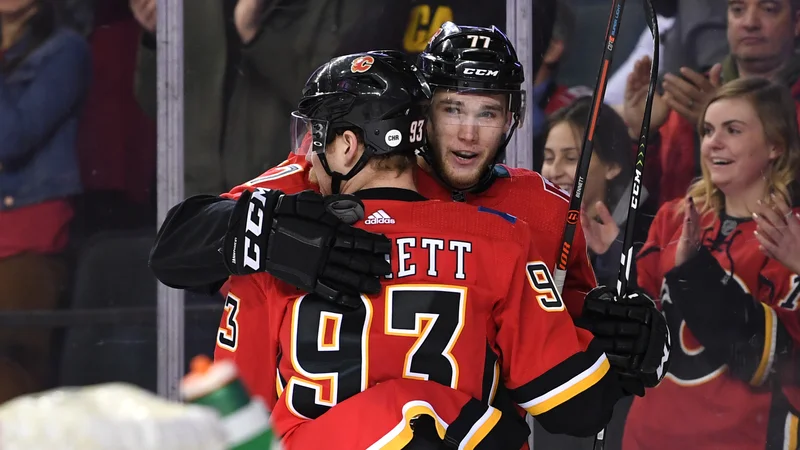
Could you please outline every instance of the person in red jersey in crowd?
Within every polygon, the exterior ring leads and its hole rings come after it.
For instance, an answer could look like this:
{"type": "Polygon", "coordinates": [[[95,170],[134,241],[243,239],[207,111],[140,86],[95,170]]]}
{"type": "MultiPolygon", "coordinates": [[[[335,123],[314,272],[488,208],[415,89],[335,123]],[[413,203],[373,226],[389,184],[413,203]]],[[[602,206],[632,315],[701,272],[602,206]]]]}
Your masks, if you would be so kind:
{"type": "MultiPolygon", "coordinates": [[[[664,204],[657,214],[637,261],[639,285],[654,297],[658,297],[676,343],[672,363],[664,382],[644,398],[635,399],[627,419],[623,446],[624,450],[732,448],[746,450],[798,447],[797,347],[800,342],[800,317],[797,274],[758,249],[757,224],[778,223],[774,213],[766,213],[764,205],[782,205],[796,204],[791,187],[800,164],[800,146],[794,102],[787,88],[760,78],[745,78],[723,85],[704,110],[700,126],[702,178],[691,186],[686,197],[664,204]]],[[[763,227],[760,233],[777,238],[763,227]]]]}

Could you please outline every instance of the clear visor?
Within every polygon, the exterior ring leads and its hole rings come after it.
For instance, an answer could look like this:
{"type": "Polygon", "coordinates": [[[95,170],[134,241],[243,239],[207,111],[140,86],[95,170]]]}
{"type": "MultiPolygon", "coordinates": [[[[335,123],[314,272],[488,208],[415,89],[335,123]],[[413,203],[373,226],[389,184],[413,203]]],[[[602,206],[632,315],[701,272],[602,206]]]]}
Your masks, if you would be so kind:
{"type": "Polygon", "coordinates": [[[328,121],[308,118],[297,111],[291,112],[291,123],[290,125],[292,150],[295,154],[303,156],[308,155],[311,151],[318,152],[324,151],[328,126],[328,121]]]}
{"type": "Polygon", "coordinates": [[[518,127],[522,122],[524,117],[525,101],[525,91],[518,90],[508,91],[493,89],[469,89],[459,90],[437,89],[434,93],[430,105],[430,118],[437,125],[476,126],[494,128],[509,128],[516,119],[518,127]]]}

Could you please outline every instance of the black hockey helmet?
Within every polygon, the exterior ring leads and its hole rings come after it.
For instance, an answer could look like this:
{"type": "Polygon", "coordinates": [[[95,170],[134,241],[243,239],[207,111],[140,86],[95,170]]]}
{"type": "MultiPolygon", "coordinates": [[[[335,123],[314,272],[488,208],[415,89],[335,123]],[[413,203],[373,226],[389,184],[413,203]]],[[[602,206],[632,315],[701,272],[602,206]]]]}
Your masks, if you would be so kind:
{"type": "Polygon", "coordinates": [[[451,22],[445,22],[432,37],[425,49],[420,55],[418,65],[431,85],[456,89],[481,89],[511,91],[520,91],[524,78],[523,67],[519,61],[513,45],[506,35],[495,26],[489,28],[469,26],[459,26],[451,22]]]}
{"type": "Polygon", "coordinates": [[[406,62],[402,53],[393,51],[375,51],[337,57],[319,67],[311,76],[304,87],[297,111],[292,113],[292,137],[295,151],[301,153],[314,150],[325,170],[333,179],[332,191],[337,194],[342,180],[350,179],[361,170],[372,156],[395,154],[412,154],[424,144],[424,109],[431,96],[431,91],[425,79],[416,67],[406,62]],[[365,151],[355,166],[346,175],[332,171],[325,156],[325,149],[337,133],[344,130],[356,130],[363,140],[365,151]]]}
{"type": "MultiPolygon", "coordinates": [[[[466,190],[471,191],[485,190],[491,182],[494,165],[503,161],[506,147],[516,129],[524,121],[525,109],[524,72],[513,45],[504,33],[494,26],[489,28],[457,25],[446,21],[434,35],[418,58],[418,66],[431,86],[437,93],[441,90],[451,93],[465,93],[491,95],[504,95],[507,99],[507,111],[511,117],[501,117],[498,121],[475,120],[473,125],[508,128],[496,153],[478,184],[466,190]]],[[[463,125],[468,118],[465,114],[447,116],[443,120],[449,123],[440,123],[432,122],[433,128],[444,125],[463,125]]],[[[435,161],[426,149],[422,154],[438,173],[435,161]]],[[[431,108],[436,107],[435,101],[431,108]]]]}

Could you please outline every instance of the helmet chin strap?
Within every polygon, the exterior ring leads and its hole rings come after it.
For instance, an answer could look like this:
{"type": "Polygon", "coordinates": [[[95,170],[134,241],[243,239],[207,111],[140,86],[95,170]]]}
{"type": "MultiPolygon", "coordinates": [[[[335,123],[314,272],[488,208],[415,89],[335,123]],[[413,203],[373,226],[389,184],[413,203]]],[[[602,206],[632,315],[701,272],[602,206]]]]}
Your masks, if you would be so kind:
{"type": "Polygon", "coordinates": [[[319,152],[317,155],[325,171],[331,178],[331,194],[336,195],[341,193],[341,186],[343,181],[350,180],[362,170],[363,170],[374,152],[367,145],[364,151],[354,166],[345,175],[337,171],[333,171],[328,163],[327,158],[324,152],[319,152]]]}

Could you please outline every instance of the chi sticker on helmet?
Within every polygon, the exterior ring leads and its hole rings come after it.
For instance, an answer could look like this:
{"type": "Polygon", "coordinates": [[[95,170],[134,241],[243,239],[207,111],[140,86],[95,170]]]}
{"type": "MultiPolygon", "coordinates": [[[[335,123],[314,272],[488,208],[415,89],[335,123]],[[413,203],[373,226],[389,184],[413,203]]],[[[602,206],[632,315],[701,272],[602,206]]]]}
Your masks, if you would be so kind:
{"type": "Polygon", "coordinates": [[[398,130],[394,129],[387,132],[385,136],[385,141],[388,146],[393,148],[399,146],[402,140],[402,133],[398,130]]]}

